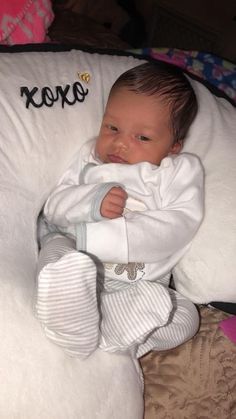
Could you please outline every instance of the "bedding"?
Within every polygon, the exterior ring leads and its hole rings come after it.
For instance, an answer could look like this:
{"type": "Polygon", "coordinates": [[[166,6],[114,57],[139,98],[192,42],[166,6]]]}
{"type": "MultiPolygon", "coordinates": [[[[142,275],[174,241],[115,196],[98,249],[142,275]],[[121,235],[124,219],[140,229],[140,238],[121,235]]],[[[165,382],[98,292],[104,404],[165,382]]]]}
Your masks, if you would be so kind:
{"type": "Polygon", "coordinates": [[[41,207],[46,197],[67,165],[80,143],[96,133],[105,98],[103,73],[109,79],[113,79],[126,68],[134,65],[135,59],[127,57],[124,61],[114,57],[114,68],[109,68],[109,57],[89,54],[77,51],[61,53],[53,52],[5,53],[0,56],[0,191],[1,195],[0,206],[1,233],[0,242],[0,341],[0,366],[2,385],[0,396],[0,417],[22,419],[63,419],[67,418],[90,419],[141,419],[143,415],[142,377],[139,366],[128,354],[112,355],[98,351],[84,362],[67,356],[58,348],[48,341],[33,314],[36,267],[37,258],[36,221],[41,207]],[[91,76],[91,82],[82,81],[86,72],[91,76]],[[89,114],[88,125],[83,123],[89,114]],[[87,111],[89,105],[91,111],[87,111]]]}
{"type": "MultiPolygon", "coordinates": [[[[96,134],[110,86],[121,72],[145,59],[141,56],[132,57],[128,54],[77,50],[59,51],[59,46],[45,46],[45,53],[42,46],[27,47],[21,53],[19,47],[7,49],[3,47],[0,62],[0,101],[1,105],[0,124],[0,188],[1,192],[0,213],[2,230],[0,239],[1,311],[1,352],[0,369],[5,375],[5,384],[0,396],[0,416],[21,419],[32,419],[58,419],[67,417],[83,419],[97,418],[102,419],[141,419],[143,415],[142,380],[139,366],[127,355],[110,355],[98,351],[84,362],[67,357],[60,349],[48,342],[33,315],[34,281],[37,258],[36,219],[45,199],[70,161],[81,142],[96,134]]],[[[225,313],[201,305],[213,299],[231,301],[236,296],[234,279],[235,261],[232,255],[235,249],[235,235],[233,229],[235,225],[234,199],[235,171],[233,163],[235,152],[235,108],[222,98],[216,97],[203,85],[197,81],[192,80],[200,105],[199,114],[190,132],[186,150],[199,154],[203,161],[207,178],[206,219],[190,251],[179,265],[175,274],[176,285],[192,299],[198,301],[202,322],[197,336],[175,350],[158,353],[151,353],[140,360],[144,375],[145,419],[167,419],[200,418],[206,405],[210,416],[228,419],[236,415],[236,379],[234,369],[236,358],[236,347],[218,327],[220,321],[229,317],[225,313]],[[207,270],[200,269],[197,262],[201,261],[204,269],[207,258],[207,270]],[[224,210],[227,217],[220,216],[224,210]]]]}
{"type": "Polygon", "coordinates": [[[209,88],[213,86],[217,87],[220,91],[224,93],[228,99],[232,101],[233,104],[236,104],[236,64],[211,53],[202,51],[188,51],[175,48],[148,48],[130,50],[134,52],[154,59],[158,59],[175,65],[207,82],[209,88]]]}
{"type": "Polygon", "coordinates": [[[236,345],[227,339],[218,325],[221,321],[230,317],[226,313],[204,306],[200,306],[201,323],[200,330],[194,338],[175,349],[170,351],[164,351],[160,353],[152,352],[141,359],[141,363],[145,379],[145,419],[214,419],[232,419],[236,417],[236,372],[235,368],[236,356],[236,345]]]}
{"type": "Polygon", "coordinates": [[[35,42],[44,42],[47,37],[47,31],[53,20],[54,16],[50,0],[10,0],[12,1],[5,0],[1,0],[0,9],[0,43],[8,45],[32,43],[35,42]]]}
{"type": "Polygon", "coordinates": [[[56,42],[69,45],[81,43],[84,46],[90,46],[100,48],[111,48],[124,50],[130,46],[129,44],[122,40],[113,32],[109,30],[90,17],[71,12],[71,10],[59,10],[56,11],[56,18],[51,26],[50,26],[48,35],[52,42],[56,42]]]}
{"type": "MultiPolygon", "coordinates": [[[[189,250],[173,271],[175,285],[178,291],[191,299],[194,303],[205,304],[215,301],[236,302],[236,284],[234,280],[234,274],[236,267],[236,260],[234,256],[236,245],[236,215],[233,209],[236,205],[235,187],[236,169],[234,158],[236,151],[235,133],[236,129],[235,107],[224,99],[213,95],[203,84],[191,78],[191,82],[196,92],[199,103],[199,112],[191,128],[183,150],[199,156],[203,164],[205,172],[205,215],[204,220],[189,250]]],[[[87,57],[88,63],[85,67],[81,66],[80,62],[71,69],[63,69],[64,63],[67,59],[76,62],[77,50],[54,53],[53,60],[47,59],[45,69],[37,66],[38,57],[44,52],[19,54],[15,63],[15,55],[5,54],[5,59],[10,67],[10,72],[4,78],[4,89],[7,81],[14,73],[13,65],[19,68],[14,86],[10,79],[6,98],[16,105],[16,93],[18,88],[20,96],[19,106],[25,112],[20,114],[20,121],[17,125],[17,129],[21,128],[21,136],[27,134],[27,128],[31,127],[28,135],[35,136],[36,127],[32,122],[36,118],[42,124],[46,125],[44,136],[49,136],[57,134],[57,141],[62,144],[65,140],[69,149],[72,140],[76,141],[76,136],[84,140],[96,135],[109,89],[118,74],[115,70],[116,62],[122,62],[125,68],[130,59],[138,61],[148,57],[139,56],[131,57],[115,53],[109,55],[92,53],[79,52],[87,57]],[[20,72],[27,74],[23,68],[27,65],[30,70],[29,76],[21,81],[20,72]],[[21,121],[21,116],[25,114],[26,128],[21,121]],[[97,60],[102,66],[96,72],[97,60]],[[80,106],[77,118],[76,104],[80,106]],[[88,81],[82,78],[88,73],[88,81]],[[61,138],[58,132],[60,126],[61,138]],[[50,117],[50,126],[47,122],[50,117]]],[[[5,137],[10,128],[16,134],[16,127],[8,117],[9,124],[5,124],[2,130],[6,130],[5,137]]],[[[47,181],[49,187],[53,185],[49,174],[47,181]]],[[[53,155],[50,164],[55,164],[53,155]]],[[[65,155],[65,167],[68,162],[65,155]]],[[[44,204],[42,199],[39,204],[44,204]]],[[[28,170],[27,164],[24,170],[28,170]]]]}

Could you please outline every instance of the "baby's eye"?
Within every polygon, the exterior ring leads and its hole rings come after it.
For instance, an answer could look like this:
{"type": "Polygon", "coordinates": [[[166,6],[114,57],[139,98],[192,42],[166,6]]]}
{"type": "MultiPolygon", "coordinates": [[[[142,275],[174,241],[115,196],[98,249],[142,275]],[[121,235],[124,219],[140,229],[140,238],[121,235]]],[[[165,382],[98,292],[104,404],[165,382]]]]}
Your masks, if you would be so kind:
{"type": "Polygon", "coordinates": [[[151,141],[151,139],[143,135],[137,135],[137,139],[141,141],[146,142],[151,141]]]}
{"type": "Polygon", "coordinates": [[[107,124],[106,126],[109,130],[117,132],[118,130],[118,128],[110,124],[107,124]]]}

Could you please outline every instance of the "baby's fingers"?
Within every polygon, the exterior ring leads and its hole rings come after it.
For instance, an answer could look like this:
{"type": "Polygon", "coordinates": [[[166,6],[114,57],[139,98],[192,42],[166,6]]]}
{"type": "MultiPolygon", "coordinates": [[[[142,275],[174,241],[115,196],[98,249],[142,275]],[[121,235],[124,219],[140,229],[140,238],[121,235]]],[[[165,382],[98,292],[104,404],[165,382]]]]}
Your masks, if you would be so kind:
{"type": "Polygon", "coordinates": [[[126,201],[128,196],[126,191],[123,188],[119,187],[114,187],[108,192],[107,197],[109,198],[110,202],[114,203],[116,205],[120,206],[124,208],[125,204],[126,201]]]}
{"type": "Polygon", "coordinates": [[[100,211],[102,216],[108,218],[115,218],[120,217],[123,213],[127,197],[127,193],[120,187],[113,187],[106,195],[103,200],[102,202],[100,211]]]}

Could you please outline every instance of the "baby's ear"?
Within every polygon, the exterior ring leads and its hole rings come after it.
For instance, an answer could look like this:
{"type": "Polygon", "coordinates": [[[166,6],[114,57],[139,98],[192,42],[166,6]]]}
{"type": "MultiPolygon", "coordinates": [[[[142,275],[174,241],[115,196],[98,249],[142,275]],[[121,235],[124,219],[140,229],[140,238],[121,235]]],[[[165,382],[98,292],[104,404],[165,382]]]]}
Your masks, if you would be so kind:
{"type": "Polygon", "coordinates": [[[176,154],[180,153],[181,150],[183,146],[183,142],[181,139],[180,141],[176,141],[171,147],[170,152],[169,150],[169,154],[176,154]]]}

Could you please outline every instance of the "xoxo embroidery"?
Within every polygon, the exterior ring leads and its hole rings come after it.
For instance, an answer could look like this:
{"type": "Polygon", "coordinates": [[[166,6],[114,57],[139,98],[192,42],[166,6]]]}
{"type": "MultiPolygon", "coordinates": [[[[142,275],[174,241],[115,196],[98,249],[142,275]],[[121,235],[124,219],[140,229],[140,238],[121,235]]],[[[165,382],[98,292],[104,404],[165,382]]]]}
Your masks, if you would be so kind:
{"type": "Polygon", "coordinates": [[[73,105],[77,102],[83,102],[89,91],[88,89],[83,87],[81,83],[77,81],[71,85],[67,84],[64,86],[55,86],[54,88],[46,86],[41,89],[38,87],[34,87],[30,89],[26,86],[22,86],[20,89],[21,98],[25,96],[26,100],[25,105],[27,109],[32,105],[33,107],[40,108],[43,106],[52,107],[54,103],[60,101],[63,109],[66,103],[68,105],[73,105]]]}

